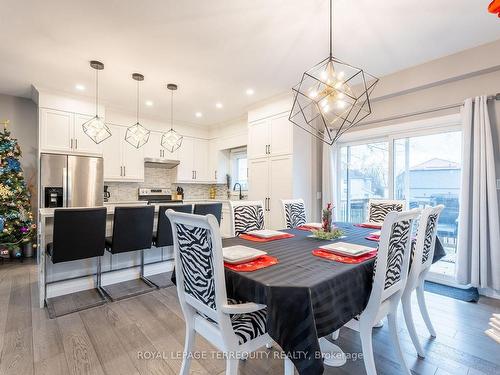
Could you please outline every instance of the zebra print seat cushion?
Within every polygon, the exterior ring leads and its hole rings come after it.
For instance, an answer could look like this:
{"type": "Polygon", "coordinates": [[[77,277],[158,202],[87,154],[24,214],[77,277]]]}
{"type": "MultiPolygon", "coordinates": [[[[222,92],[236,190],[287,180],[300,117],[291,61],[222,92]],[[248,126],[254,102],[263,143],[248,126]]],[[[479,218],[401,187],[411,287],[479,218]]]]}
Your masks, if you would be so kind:
{"type": "Polygon", "coordinates": [[[234,218],[235,236],[254,230],[259,230],[264,229],[264,216],[262,206],[254,205],[256,206],[244,205],[234,207],[234,218]]]}
{"type": "Polygon", "coordinates": [[[403,212],[403,205],[395,203],[371,203],[369,209],[369,222],[379,223],[383,223],[388,213],[394,211],[403,212]]]}
{"type": "MultiPolygon", "coordinates": [[[[234,332],[238,337],[239,345],[254,339],[266,333],[267,331],[267,325],[266,321],[267,317],[267,308],[250,313],[244,314],[231,314],[230,317],[231,322],[234,332]]],[[[241,304],[246,302],[228,298],[228,304],[233,305],[241,304]]],[[[203,314],[198,313],[213,323],[216,324],[216,322],[203,314]]]]}
{"type": "Polygon", "coordinates": [[[212,309],[216,309],[215,296],[215,291],[214,268],[212,252],[212,245],[210,231],[207,229],[180,224],[176,224],[179,247],[179,253],[182,266],[182,272],[184,280],[184,288],[185,292],[212,309]]]}
{"type": "Polygon", "coordinates": [[[389,241],[387,265],[384,287],[386,289],[393,285],[401,279],[401,273],[403,264],[404,256],[406,249],[405,249],[410,234],[411,224],[411,220],[405,220],[393,224],[389,241]]]}
{"type": "Polygon", "coordinates": [[[286,203],[285,206],[285,210],[286,224],[289,229],[298,227],[306,223],[305,207],[303,203],[286,203]]]}

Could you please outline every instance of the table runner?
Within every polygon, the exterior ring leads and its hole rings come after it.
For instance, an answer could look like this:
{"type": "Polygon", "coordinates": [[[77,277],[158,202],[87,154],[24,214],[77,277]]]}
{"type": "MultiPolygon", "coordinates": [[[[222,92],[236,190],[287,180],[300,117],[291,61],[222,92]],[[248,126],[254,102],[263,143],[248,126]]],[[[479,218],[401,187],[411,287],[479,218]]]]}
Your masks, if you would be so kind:
{"type": "MultiPolygon", "coordinates": [[[[325,336],[340,328],[351,319],[362,312],[368,301],[371,289],[374,259],[358,264],[349,264],[339,263],[313,256],[310,251],[320,246],[332,242],[313,239],[307,237],[310,233],[295,229],[285,230],[296,235],[294,238],[264,243],[249,242],[238,238],[223,239],[223,246],[243,245],[266,251],[271,255],[278,258],[280,263],[269,268],[247,273],[241,273],[230,270],[225,271],[228,296],[241,300],[250,301],[268,305],[267,325],[269,334],[282,348],[287,353],[301,375],[315,375],[322,374],[324,369],[320,354],[318,338],[325,336]]],[[[345,231],[346,236],[342,241],[373,247],[374,242],[364,239],[374,229],[356,227],[349,223],[335,223],[338,227],[345,231]]],[[[440,242],[437,238],[433,263],[446,254],[440,242]]]]}

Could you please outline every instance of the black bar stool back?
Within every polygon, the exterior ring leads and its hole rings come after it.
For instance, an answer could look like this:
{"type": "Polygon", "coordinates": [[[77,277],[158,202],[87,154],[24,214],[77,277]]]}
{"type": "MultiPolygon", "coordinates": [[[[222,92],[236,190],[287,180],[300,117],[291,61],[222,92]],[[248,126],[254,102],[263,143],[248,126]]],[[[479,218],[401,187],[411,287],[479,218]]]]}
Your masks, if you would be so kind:
{"type": "Polygon", "coordinates": [[[205,215],[211,214],[215,216],[220,226],[222,214],[222,203],[209,203],[205,204],[195,204],[194,209],[194,214],[206,216],[205,215]]]}
{"type": "Polygon", "coordinates": [[[141,251],[140,274],[140,281],[136,280],[131,280],[120,283],[104,286],[102,289],[110,299],[114,301],[142,294],[156,289],[156,287],[144,277],[144,250],[150,249],[152,245],[152,236],[154,220],[154,206],[135,206],[133,207],[116,207],[114,211],[113,236],[106,238],[106,248],[112,255],[122,253],[134,251],[141,251]]]}
{"type": "Polygon", "coordinates": [[[44,259],[45,283],[45,299],[49,312],[51,318],[78,311],[105,303],[107,301],[100,292],[100,285],[101,281],[100,276],[101,258],[104,252],[105,244],[106,220],[106,207],[100,207],[98,208],[58,209],[54,210],[53,233],[53,242],[47,244],[46,250],[46,254],[54,264],[91,258],[97,258],[97,275],[96,288],[92,291],[78,292],[87,294],[86,298],[80,298],[79,304],[72,309],[69,302],[64,302],[65,308],[61,310],[58,306],[58,301],[63,299],[63,297],[47,298],[47,258],[44,259]],[[88,304],[81,303],[81,299],[88,299],[88,304]]]}
{"type": "Polygon", "coordinates": [[[152,244],[152,240],[151,236],[153,228],[154,218],[154,206],[142,206],[138,207],[116,207],[114,212],[113,233],[112,237],[106,239],[106,246],[108,251],[114,254],[151,248],[152,244]]]}
{"type": "Polygon", "coordinates": [[[173,244],[172,230],[170,221],[166,215],[166,211],[169,209],[179,212],[188,213],[192,213],[192,205],[188,204],[177,205],[171,204],[173,205],[163,205],[159,207],[157,228],[157,232],[154,236],[153,240],[156,247],[172,246],[173,244]]]}

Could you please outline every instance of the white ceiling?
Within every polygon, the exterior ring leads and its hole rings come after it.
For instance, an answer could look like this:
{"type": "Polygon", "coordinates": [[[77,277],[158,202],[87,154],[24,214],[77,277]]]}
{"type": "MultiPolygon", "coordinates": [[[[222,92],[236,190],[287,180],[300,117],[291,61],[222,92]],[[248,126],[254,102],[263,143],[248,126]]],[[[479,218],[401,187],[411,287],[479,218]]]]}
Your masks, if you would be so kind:
{"type": "MultiPolygon", "coordinates": [[[[83,95],[92,96],[94,76],[88,65],[90,59],[99,59],[107,65],[101,76],[101,94],[104,102],[113,107],[135,111],[135,83],[129,76],[136,71],[146,75],[142,87],[142,104],[146,99],[154,101],[154,106],[141,108],[143,115],[169,119],[168,95],[164,85],[168,82],[178,83],[175,117],[181,121],[200,124],[213,124],[241,116],[251,104],[289,90],[299,79],[302,72],[328,55],[328,0],[322,0],[91,0],[36,0],[14,1],[1,0],[0,26],[0,93],[29,97],[31,84],[50,89],[76,94],[75,85],[79,83],[87,86],[83,95]],[[250,97],[245,94],[246,88],[254,88],[255,94],[250,97]],[[225,106],[222,110],[214,107],[218,100],[225,106]],[[199,110],[204,116],[199,119],[193,115],[199,110]]],[[[421,0],[417,2],[394,0],[335,0],[335,55],[345,61],[364,68],[372,74],[380,76],[500,38],[500,24],[495,15],[487,13],[488,0],[421,0]]]]}

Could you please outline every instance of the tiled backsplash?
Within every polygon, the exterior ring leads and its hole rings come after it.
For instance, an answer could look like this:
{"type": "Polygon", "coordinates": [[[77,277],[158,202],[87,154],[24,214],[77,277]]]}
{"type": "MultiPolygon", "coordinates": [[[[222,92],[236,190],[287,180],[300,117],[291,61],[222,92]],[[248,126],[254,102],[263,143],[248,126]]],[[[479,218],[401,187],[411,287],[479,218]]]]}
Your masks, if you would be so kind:
{"type": "MultiPolygon", "coordinates": [[[[144,173],[144,182],[134,183],[136,182],[105,182],[109,187],[109,191],[111,195],[109,202],[117,202],[136,201],[138,198],[138,187],[152,188],[156,187],[169,188],[173,191],[176,191],[177,186],[181,186],[184,190],[184,199],[205,199],[209,198],[209,189],[212,184],[179,184],[175,183],[175,169],[167,169],[146,167],[144,173]]],[[[215,185],[217,191],[216,198],[227,198],[226,191],[226,187],[223,183],[215,185]]]]}

